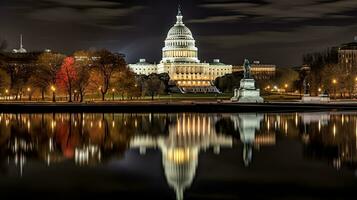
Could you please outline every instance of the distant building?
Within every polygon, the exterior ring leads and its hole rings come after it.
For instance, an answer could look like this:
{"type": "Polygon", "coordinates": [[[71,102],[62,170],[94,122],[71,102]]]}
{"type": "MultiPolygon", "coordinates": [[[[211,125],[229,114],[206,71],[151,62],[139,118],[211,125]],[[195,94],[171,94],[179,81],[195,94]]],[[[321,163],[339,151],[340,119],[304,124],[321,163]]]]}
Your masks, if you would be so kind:
{"type": "Polygon", "coordinates": [[[183,18],[180,8],[178,11],[176,24],[169,30],[165,42],[165,46],[162,50],[162,59],[159,65],[147,63],[145,59],[141,59],[138,63],[128,65],[135,74],[143,74],[148,75],[152,73],[168,73],[171,79],[179,88],[183,92],[218,92],[218,89],[214,86],[213,81],[218,77],[233,73],[232,72],[232,65],[223,64],[219,59],[215,59],[212,63],[202,63],[198,58],[198,49],[195,45],[195,41],[189,28],[187,28],[183,22],[183,18]]]}
{"type": "Polygon", "coordinates": [[[7,66],[12,67],[31,67],[35,65],[38,58],[42,53],[47,52],[51,52],[51,50],[47,49],[43,51],[28,51],[24,48],[23,43],[23,37],[21,34],[20,39],[20,48],[18,49],[14,49],[10,52],[6,52],[0,53],[3,61],[5,62],[7,66]]]}
{"type": "MultiPolygon", "coordinates": [[[[276,65],[270,64],[263,64],[259,61],[254,61],[251,65],[251,67],[252,73],[255,79],[260,80],[266,80],[270,79],[276,75],[276,65]]],[[[237,66],[233,66],[233,72],[243,72],[244,70],[243,66],[241,65],[237,66]]]]}
{"type": "Polygon", "coordinates": [[[339,49],[338,50],[338,56],[339,64],[345,69],[347,73],[357,69],[357,38],[356,36],[354,42],[352,42],[345,44],[341,45],[339,49]]]}
{"type": "Polygon", "coordinates": [[[147,62],[146,63],[146,59],[140,59],[138,63],[129,65],[132,71],[139,75],[148,75],[156,73],[158,73],[158,69],[156,64],[151,64],[147,62]]]}
{"type": "Polygon", "coordinates": [[[27,51],[28,50],[24,49],[23,44],[23,37],[24,36],[20,35],[20,48],[18,49],[13,49],[13,51],[11,52],[16,53],[27,53],[27,51]]]}

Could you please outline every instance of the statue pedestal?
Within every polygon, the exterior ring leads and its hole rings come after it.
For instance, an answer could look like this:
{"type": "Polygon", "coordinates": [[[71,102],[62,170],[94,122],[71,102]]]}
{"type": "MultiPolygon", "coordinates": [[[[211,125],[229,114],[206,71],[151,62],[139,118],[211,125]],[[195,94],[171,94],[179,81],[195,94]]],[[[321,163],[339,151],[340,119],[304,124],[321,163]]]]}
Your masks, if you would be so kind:
{"type": "Polygon", "coordinates": [[[255,80],[253,79],[242,79],[240,83],[240,88],[234,90],[234,97],[231,98],[231,101],[235,102],[248,103],[262,103],[265,101],[264,100],[260,95],[260,90],[255,88],[255,80]]]}

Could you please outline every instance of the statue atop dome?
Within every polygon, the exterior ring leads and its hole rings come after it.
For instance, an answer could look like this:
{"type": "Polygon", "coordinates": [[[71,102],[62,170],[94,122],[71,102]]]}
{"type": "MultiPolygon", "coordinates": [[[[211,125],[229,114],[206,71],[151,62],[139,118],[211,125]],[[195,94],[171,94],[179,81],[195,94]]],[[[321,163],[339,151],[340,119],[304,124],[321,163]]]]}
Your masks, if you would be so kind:
{"type": "Polygon", "coordinates": [[[183,25],[183,17],[181,9],[181,5],[179,3],[178,8],[178,13],[176,17],[177,17],[177,20],[176,25],[183,25]]]}

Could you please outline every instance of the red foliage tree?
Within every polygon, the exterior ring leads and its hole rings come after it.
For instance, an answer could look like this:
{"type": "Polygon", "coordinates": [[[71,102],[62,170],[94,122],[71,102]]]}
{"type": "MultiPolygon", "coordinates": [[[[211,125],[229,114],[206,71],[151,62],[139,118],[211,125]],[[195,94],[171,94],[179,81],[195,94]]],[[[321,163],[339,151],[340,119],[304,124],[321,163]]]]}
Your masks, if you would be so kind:
{"type": "Polygon", "coordinates": [[[74,65],[75,65],[75,59],[72,57],[66,57],[64,60],[62,65],[56,76],[57,82],[58,87],[66,91],[69,97],[69,102],[72,102],[72,90],[74,83],[77,79],[77,72],[74,65]]]}

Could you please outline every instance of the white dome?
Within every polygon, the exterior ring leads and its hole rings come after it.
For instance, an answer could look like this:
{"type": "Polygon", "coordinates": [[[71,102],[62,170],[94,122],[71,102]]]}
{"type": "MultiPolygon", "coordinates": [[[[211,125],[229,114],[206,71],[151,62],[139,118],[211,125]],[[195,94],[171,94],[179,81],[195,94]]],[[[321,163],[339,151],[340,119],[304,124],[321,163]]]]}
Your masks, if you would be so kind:
{"type": "Polygon", "coordinates": [[[194,40],[192,33],[189,28],[188,28],[182,23],[178,24],[177,22],[169,31],[167,35],[166,41],[167,40],[194,40]]]}
{"type": "Polygon", "coordinates": [[[177,20],[175,25],[170,29],[167,35],[165,42],[165,46],[163,49],[163,58],[162,62],[192,62],[199,63],[197,49],[195,45],[195,41],[189,28],[187,28],[183,22],[183,18],[180,8],[177,15],[177,20]]]}

